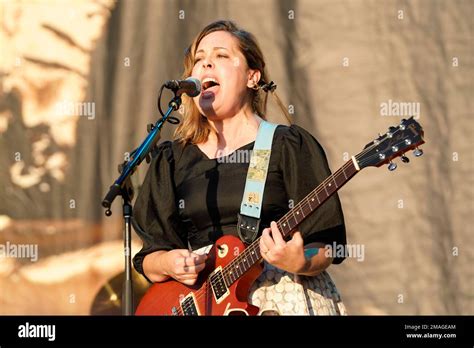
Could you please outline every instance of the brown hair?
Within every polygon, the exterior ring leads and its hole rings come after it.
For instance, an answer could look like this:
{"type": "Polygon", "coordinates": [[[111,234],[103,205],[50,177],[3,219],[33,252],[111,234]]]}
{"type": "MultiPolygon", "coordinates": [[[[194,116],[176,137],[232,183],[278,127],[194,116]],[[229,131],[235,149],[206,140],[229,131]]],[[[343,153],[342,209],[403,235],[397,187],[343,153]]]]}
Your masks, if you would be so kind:
{"type": "MultiPolygon", "coordinates": [[[[249,68],[253,70],[259,70],[262,75],[258,84],[259,89],[250,89],[250,99],[254,112],[265,120],[268,90],[274,95],[278,104],[289,120],[289,115],[278,97],[274,92],[276,85],[269,81],[262,52],[255,38],[251,33],[239,28],[232,21],[220,20],[207,25],[195,38],[186,51],[184,59],[184,71],[182,76],[183,80],[191,75],[194,65],[194,60],[196,51],[199,44],[204,37],[213,32],[220,31],[228,32],[238,40],[240,50],[246,59],[249,68]]],[[[180,142],[197,144],[207,140],[208,136],[213,130],[206,117],[200,114],[199,110],[190,97],[183,95],[184,116],[183,120],[175,132],[175,138],[180,142]]]]}

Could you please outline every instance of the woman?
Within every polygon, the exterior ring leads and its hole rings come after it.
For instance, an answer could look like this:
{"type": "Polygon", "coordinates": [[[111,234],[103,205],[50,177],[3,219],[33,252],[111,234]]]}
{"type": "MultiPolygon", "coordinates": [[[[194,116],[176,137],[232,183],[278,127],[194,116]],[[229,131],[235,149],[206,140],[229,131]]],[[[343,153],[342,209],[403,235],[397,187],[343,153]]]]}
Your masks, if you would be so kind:
{"type": "MultiPolygon", "coordinates": [[[[161,144],[148,172],[134,209],[135,219],[144,231],[139,233],[143,241],[143,248],[134,258],[135,268],[152,282],[161,282],[171,278],[188,285],[194,284],[200,271],[204,269],[207,256],[192,252],[213,243],[221,236],[227,234],[236,235],[237,216],[241,202],[249,163],[225,160],[239,152],[252,150],[260,124],[265,117],[267,94],[274,91],[275,85],[269,82],[262,53],[253,36],[229,21],[217,21],[204,28],[186,52],[184,77],[197,77],[202,83],[202,93],[193,99],[184,97],[184,120],[177,130],[174,141],[161,144]]],[[[325,270],[332,264],[342,263],[343,259],[330,257],[325,251],[325,244],[346,244],[344,221],[339,199],[336,194],[302,223],[289,241],[284,240],[275,222],[330,174],[324,151],[317,141],[306,131],[295,125],[289,127],[280,125],[275,130],[261,213],[261,226],[266,226],[261,235],[260,249],[265,261],[265,270],[254,284],[249,295],[249,302],[257,305],[263,314],[344,314],[345,310],[333,282],[325,270]]]]}

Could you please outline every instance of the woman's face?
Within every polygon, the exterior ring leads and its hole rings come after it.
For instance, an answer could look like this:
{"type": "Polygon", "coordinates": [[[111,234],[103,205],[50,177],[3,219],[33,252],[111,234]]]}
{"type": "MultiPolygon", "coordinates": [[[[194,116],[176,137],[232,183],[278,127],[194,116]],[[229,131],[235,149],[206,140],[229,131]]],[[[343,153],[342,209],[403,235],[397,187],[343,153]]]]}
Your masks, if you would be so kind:
{"type": "Polygon", "coordinates": [[[246,59],[238,47],[238,40],[229,33],[224,31],[216,31],[205,36],[200,42],[196,50],[193,69],[191,76],[197,78],[201,81],[202,87],[201,94],[193,99],[200,112],[211,120],[218,120],[235,115],[249,100],[247,97],[248,91],[248,87],[252,87],[260,79],[260,72],[255,70],[250,70],[247,65],[246,59]]]}

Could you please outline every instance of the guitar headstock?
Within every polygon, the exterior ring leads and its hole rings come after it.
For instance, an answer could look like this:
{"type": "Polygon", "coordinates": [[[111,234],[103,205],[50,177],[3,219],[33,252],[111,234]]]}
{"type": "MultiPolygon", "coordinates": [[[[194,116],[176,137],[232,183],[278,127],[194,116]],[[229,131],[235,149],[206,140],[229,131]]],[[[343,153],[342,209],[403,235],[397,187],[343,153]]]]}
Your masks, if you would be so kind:
{"type": "Polygon", "coordinates": [[[397,157],[401,157],[403,163],[408,163],[409,159],[404,154],[408,151],[414,149],[414,155],[417,157],[421,156],[424,152],[417,147],[424,143],[423,135],[424,133],[420,124],[412,117],[407,120],[403,119],[399,125],[390,127],[387,133],[381,135],[373,141],[365,146],[364,150],[355,157],[359,165],[360,169],[371,166],[379,167],[384,164],[389,163],[388,170],[395,170],[397,166],[392,160],[397,157]]]}

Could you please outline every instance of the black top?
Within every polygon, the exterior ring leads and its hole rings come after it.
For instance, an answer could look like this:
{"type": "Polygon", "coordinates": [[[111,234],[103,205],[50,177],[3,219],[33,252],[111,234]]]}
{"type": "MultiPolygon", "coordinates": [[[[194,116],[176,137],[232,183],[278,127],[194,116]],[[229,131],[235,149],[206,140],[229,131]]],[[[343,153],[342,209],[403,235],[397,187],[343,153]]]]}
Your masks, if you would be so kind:
{"type": "MultiPolygon", "coordinates": [[[[134,257],[134,265],[138,272],[143,273],[142,265],[143,259],[147,254],[158,250],[187,249],[189,243],[193,250],[214,243],[220,236],[229,234],[238,236],[236,226],[244,189],[249,162],[246,156],[253,148],[254,142],[243,146],[227,156],[216,159],[210,159],[195,145],[167,141],[160,144],[150,166],[134,207],[134,218],[144,231],[137,231],[143,242],[143,248],[134,257]]],[[[260,229],[270,226],[270,221],[276,221],[331,174],[323,148],[311,134],[296,125],[288,126],[279,125],[275,131],[263,200],[260,229]]],[[[346,244],[346,236],[343,215],[339,199],[336,194],[330,198],[299,226],[306,244],[313,242],[321,242],[327,244],[346,244]]],[[[335,258],[333,263],[337,264],[342,262],[344,258],[335,258]]]]}

